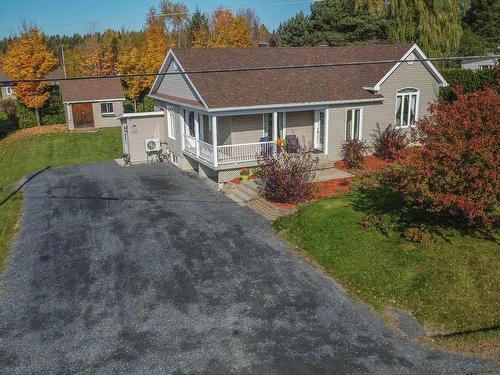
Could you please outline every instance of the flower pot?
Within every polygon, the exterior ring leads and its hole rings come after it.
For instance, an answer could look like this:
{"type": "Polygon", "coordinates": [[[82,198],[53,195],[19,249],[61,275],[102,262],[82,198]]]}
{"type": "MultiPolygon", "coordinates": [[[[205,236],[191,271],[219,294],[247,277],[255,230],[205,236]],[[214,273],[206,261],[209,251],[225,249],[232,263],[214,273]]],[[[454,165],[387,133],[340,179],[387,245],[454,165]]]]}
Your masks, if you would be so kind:
{"type": "Polygon", "coordinates": [[[240,175],[242,183],[243,182],[247,182],[249,181],[249,177],[251,176],[247,175],[240,175]]]}

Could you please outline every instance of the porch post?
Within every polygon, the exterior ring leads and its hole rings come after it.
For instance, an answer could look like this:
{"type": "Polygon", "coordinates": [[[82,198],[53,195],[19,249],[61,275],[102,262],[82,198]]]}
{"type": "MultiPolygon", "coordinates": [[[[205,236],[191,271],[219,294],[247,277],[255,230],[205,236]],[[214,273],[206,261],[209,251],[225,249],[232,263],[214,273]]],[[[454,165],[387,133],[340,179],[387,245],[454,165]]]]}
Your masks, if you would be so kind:
{"type": "Polygon", "coordinates": [[[273,135],[273,141],[277,142],[278,130],[278,114],[277,112],[273,112],[272,117],[273,135]]]}
{"type": "Polygon", "coordinates": [[[324,132],[325,132],[324,137],[324,145],[323,150],[324,148],[324,154],[328,154],[329,133],[329,108],[326,108],[325,111],[324,119],[325,123],[324,132]]]}
{"type": "Polygon", "coordinates": [[[196,155],[198,158],[200,154],[199,143],[199,113],[195,112],[195,137],[196,151],[196,155]]]}
{"type": "Polygon", "coordinates": [[[214,167],[218,167],[218,158],[217,139],[217,117],[212,115],[211,119],[212,123],[212,134],[213,154],[213,163],[214,167]]]}

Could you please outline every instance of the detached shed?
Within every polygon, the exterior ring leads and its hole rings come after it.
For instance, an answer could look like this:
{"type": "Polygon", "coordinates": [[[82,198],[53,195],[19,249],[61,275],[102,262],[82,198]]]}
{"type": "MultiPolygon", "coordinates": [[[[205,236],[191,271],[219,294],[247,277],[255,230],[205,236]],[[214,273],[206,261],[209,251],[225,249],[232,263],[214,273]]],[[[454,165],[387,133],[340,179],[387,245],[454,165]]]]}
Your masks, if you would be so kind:
{"type": "Polygon", "coordinates": [[[166,125],[165,114],[162,110],[155,112],[131,113],[125,113],[117,118],[121,121],[122,129],[122,135],[123,153],[129,155],[131,163],[143,163],[148,161],[148,151],[156,152],[162,150],[164,151],[166,139],[166,125]]]}
{"type": "Polygon", "coordinates": [[[124,113],[123,102],[125,98],[121,82],[119,78],[94,78],[90,79],[79,79],[63,81],[60,82],[60,90],[65,109],[66,120],[69,130],[93,129],[98,128],[113,127],[117,127],[121,125],[120,120],[116,118],[124,113]]]}

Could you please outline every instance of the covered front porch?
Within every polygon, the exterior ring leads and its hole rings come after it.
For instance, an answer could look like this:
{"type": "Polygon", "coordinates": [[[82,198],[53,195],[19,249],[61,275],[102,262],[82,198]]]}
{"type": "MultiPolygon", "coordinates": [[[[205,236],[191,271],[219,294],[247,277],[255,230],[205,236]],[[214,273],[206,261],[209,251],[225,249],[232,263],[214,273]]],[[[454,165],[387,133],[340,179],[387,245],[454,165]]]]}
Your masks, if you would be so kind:
{"type": "Polygon", "coordinates": [[[328,123],[328,110],[324,108],[318,109],[271,112],[213,115],[185,108],[181,110],[182,126],[182,149],[185,155],[195,159],[215,169],[233,168],[248,165],[255,165],[260,154],[274,151],[278,139],[284,139],[288,136],[296,136],[302,146],[311,147],[327,156],[328,150],[327,143],[328,123]]]}

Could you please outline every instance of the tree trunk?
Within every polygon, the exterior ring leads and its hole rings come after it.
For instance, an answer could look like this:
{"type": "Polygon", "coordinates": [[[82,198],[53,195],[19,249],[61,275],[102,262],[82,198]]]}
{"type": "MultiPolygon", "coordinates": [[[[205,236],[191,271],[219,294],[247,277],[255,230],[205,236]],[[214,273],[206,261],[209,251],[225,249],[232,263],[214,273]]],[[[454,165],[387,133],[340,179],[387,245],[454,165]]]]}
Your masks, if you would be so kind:
{"type": "Polygon", "coordinates": [[[39,110],[38,108],[35,108],[35,112],[36,116],[37,126],[41,126],[41,124],[39,110]]]}
{"type": "Polygon", "coordinates": [[[133,100],[134,112],[137,112],[137,100],[135,99],[133,100]]]}

